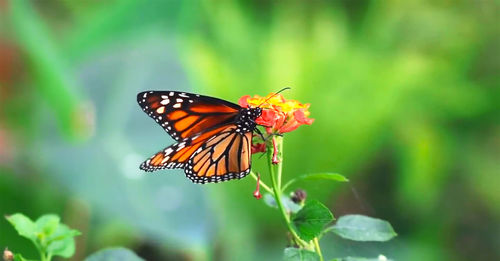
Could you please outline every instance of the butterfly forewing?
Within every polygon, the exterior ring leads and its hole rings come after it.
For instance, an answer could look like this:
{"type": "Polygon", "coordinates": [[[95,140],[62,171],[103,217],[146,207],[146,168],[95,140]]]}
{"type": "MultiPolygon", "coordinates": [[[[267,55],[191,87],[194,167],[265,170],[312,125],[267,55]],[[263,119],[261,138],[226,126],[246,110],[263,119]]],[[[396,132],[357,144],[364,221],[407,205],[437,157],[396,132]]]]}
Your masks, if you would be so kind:
{"type": "Polygon", "coordinates": [[[178,141],[227,124],[234,122],[237,115],[241,107],[238,105],[219,99],[201,95],[182,92],[170,91],[148,91],[137,94],[137,100],[142,109],[152,118],[167,131],[168,134],[178,141]]]}

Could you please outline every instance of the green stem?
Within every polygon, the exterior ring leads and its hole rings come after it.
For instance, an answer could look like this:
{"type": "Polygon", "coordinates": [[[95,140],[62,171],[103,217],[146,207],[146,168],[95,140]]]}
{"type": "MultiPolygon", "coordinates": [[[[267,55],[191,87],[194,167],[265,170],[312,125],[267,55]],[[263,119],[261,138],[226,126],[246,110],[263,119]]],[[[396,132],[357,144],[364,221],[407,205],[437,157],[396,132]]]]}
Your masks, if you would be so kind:
{"type": "Polygon", "coordinates": [[[323,261],[324,259],[320,248],[319,241],[317,237],[316,236],[313,240],[313,241],[315,248],[316,252],[319,256],[320,257],[320,261],[323,261]]]}
{"type": "Polygon", "coordinates": [[[39,248],[37,247],[41,260],[42,261],[49,261],[51,260],[46,258],[48,257],[46,257],[44,252],[39,248]]]}
{"type": "MultiPolygon", "coordinates": [[[[259,182],[262,187],[263,188],[272,195],[274,196],[274,193],[272,189],[268,186],[261,180],[259,182]]],[[[258,180],[258,178],[256,174],[252,171],[250,171],[250,175],[256,180],[258,180]]]]}
{"type": "Polygon", "coordinates": [[[282,166],[281,162],[283,158],[283,136],[276,136],[272,138],[274,139],[272,140],[276,143],[277,151],[277,157],[280,162],[279,161],[277,172],[277,183],[278,187],[280,190],[281,192],[281,182],[282,170],[282,166]]]}
{"type": "MultiPolygon", "coordinates": [[[[274,192],[274,197],[276,201],[278,207],[282,215],[285,220],[286,225],[288,229],[292,235],[294,240],[299,244],[304,247],[308,245],[307,242],[303,241],[297,234],[292,226],[289,216],[282,202],[281,196],[282,194],[279,186],[277,180],[277,174],[281,175],[282,158],[278,164],[273,164],[273,147],[267,149],[268,161],[269,167],[269,171],[272,184],[272,188],[274,192]]],[[[281,136],[280,139],[276,139],[274,142],[282,143],[283,140],[281,136]]],[[[278,146],[282,148],[282,144],[278,146]]]]}

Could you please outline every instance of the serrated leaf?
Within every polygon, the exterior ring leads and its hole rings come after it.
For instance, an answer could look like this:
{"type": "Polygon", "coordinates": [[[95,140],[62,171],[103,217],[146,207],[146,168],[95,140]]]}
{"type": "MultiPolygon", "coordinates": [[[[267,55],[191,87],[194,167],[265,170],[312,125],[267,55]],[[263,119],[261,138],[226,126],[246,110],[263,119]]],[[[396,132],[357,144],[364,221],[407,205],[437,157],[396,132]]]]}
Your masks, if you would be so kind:
{"type": "Polygon", "coordinates": [[[8,216],[6,216],[6,218],[14,227],[18,234],[31,240],[34,242],[36,241],[36,226],[34,222],[29,218],[22,214],[18,213],[8,216]]]}
{"type": "Polygon", "coordinates": [[[48,214],[40,217],[35,221],[36,231],[38,233],[43,233],[45,236],[49,236],[56,231],[57,227],[59,226],[60,220],[59,216],[52,214],[48,214]]]}
{"type": "Polygon", "coordinates": [[[319,255],[317,253],[303,249],[295,248],[286,248],[284,251],[284,260],[287,261],[319,261],[320,259],[319,255]]]}
{"type": "Polygon", "coordinates": [[[361,215],[347,215],[339,218],[336,224],[330,228],[328,230],[333,232],[343,238],[352,240],[357,241],[387,241],[391,239],[397,235],[393,229],[389,222],[379,219],[369,217],[361,215]]]}
{"type": "Polygon", "coordinates": [[[139,257],[133,252],[132,251],[125,248],[107,248],[109,249],[104,249],[97,252],[86,258],[85,261],[113,261],[117,260],[124,261],[143,261],[145,260],[139,257]]]}
{"type": "Polygon", "coordinates": [[[306,202],[305,206],[299,211],[295,214],[292,215],[292,222],[296,229],[300,238],[306,241],[310,241],[311,240],[320,234],[324,226],[333,220],[333,215],[328,208],[318,201],[314,200],[306,202]]]}
{"type": "Polygon", "coordinates": [[[55,256],[61,256],[65,258],[69,258],[70,257],[74,254],[75,250],[75,243],[74,238],[65,238],[63,239],[51,242],[47,247],[47,252],[50,253],[55,256]]]}
{"type": "Polygon", "coordinates": [[[67,258],[71,257],[75,251],[75,243],[74,236],[80,235],[80,231],[70,229],[69,227],[63,224],[59,224],[56,230],[47,240],[48,243],[46,247],[47,252],[52,254],[54,256],[58,255],[67,258]]]}
{"type": "Polygon", "coordinates": [[[350,181],[347,178],[340,174],[336,173],[316,173],[312,174],[308,174],[302,175],[291,180],[284,185],[282,190],[284,191],[290,186],[295,183],[299,181],[308,180],[327,180],[341,182],[346,182],[350,181]]]}

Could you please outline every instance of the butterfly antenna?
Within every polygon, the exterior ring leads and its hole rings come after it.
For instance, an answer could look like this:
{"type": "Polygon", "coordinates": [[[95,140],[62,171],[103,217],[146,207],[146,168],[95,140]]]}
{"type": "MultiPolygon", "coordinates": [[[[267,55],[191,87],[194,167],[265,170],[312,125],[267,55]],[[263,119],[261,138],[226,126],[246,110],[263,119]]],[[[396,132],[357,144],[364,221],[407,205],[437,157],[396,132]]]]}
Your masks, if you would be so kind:
{"type": "Polygon", "coordinates": [[[259,107],[275,96],[280,93],[286,90],[291,89],[290,87],[286,87],[282,89],[272,95],[263,102],[258,106],[256,107],[259,107]]]}

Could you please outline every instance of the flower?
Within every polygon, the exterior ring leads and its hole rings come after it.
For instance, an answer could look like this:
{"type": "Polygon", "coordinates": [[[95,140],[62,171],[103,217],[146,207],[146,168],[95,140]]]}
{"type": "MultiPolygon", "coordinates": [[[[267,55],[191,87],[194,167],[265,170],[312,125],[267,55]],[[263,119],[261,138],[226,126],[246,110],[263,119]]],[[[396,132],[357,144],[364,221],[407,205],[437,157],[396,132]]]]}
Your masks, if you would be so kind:
{"type": "Polygon", "coordinates": [[[261,107],[263,110],[261,116],[256,119],[256,123],[265,127],[268,134],[281,134],[292,131],[304,124],[310,125],[315,120],[307,117],[311,114],[308,110],[310,104],[303,104],[295,100],[287,100],[280,94],[271,93],[265,97],[263,97],[256,95],[253,97],[246,95],[240,98],[239,105],[245,108],[248,107],[261,107]]]}
{"type": "Polygon", "coordinates": [[[262,194],[260,192],[260,175],[258,172],[257,177],[257,182],[256,189],[253,193],[253,195],[257,200],[261,198],[262,198],[262,194]]]}
{"type": "Polygon", "coordinates": [[[253,154],[261,152],[265,152],[266,150],[266,144],[264,143],[256,143],[251,145],[251,153],[253,154]]]}

